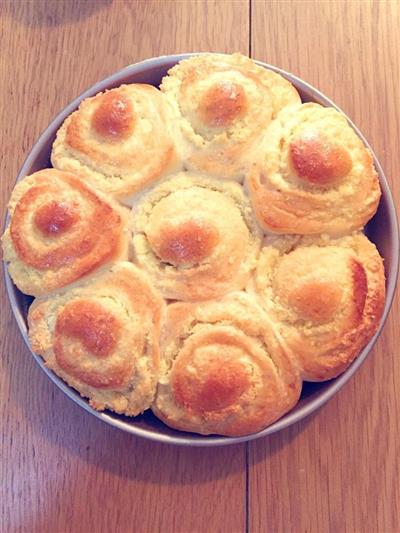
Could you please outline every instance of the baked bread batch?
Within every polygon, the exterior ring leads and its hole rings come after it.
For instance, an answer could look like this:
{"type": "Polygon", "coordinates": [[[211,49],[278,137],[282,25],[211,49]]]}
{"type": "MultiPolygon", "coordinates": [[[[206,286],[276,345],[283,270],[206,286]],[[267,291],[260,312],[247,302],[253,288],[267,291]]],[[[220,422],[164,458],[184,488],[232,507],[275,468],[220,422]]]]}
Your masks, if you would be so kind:
{"type": "Polygon", "coordinates": [[[87,399],[96,410],[108,409],[134,417],[149,409],[170,427],[190,432],[236,436],[258,432],[292,409],[299,399],[303,381],[324,381],[338,376],[350,365],[377,330],[385,301],[385,278],[382,257],[361,230],[376,212],[380,197],[379,181],[370,153],[339,111],[312,103],[302,103],[298,92],[286,79],[241,55],[202,54],[179,62],[163,79],[159,89],[145,84],[123,85],[84,100],[59,129],[51,155],[52,169],[43,169],[16,184],[9,203],[10,223],[2,238],[4,257],[13,281],[22,292],[36,297],[28,312],[30,346],[54,372],[87,399]]]}

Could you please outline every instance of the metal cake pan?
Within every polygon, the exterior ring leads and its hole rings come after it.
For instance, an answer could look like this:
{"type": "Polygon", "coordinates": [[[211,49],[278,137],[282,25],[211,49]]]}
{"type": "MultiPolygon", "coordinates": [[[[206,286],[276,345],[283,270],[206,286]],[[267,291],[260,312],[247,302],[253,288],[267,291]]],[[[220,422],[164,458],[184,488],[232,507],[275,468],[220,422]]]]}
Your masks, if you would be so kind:
{"type": "MultiPolygon", "coordinates": [[[[351,125],[373,154],[382,190],[382,196],[378,211],[366,229],[366,233],[376,245],[384,260],[386,276],[386,297],[383,315],[377,332],[350,367],[336,379],[320,383],[305,383],[300,401],[295,408],[276,422],[258,433],[240,437],[205,436],[177,431],[169,428],[148,412],[136,418],[125,417],[109,411],[97,412],[74,390],[67,385],[50,370],[45,367],[42,359],[31,351],[28,341],[26,315],[32,298],[21,293],[14,285],[5,267],[5,279],[7,291],[14,315],[26,345],[39,366],[56,385],[71,399],[91,414],[111,425],[134,435],[165,443],[195,446],[212,446],[234,444],[266,436],[288,427],[314,412],[326,402],[351,378],[367,357],[382,330],[392,303],[397,279],[399,263],[399,232],[395,208],[390,190],[382,168],[368,143],[356,126],[348,119],[351,125]]],[[[49,125],[32,148],[17,177],[17,181],[36,171],[50,166],[50,152],[57,131],[66,117],[75,110],[83,99],[109,88],[116,87],[124,83],[145,83],[158,85],[163,77],[171,67],[181,60],[195,54],[181,54],[152,58],[126,67],[89,88],[67,106],[49,125]]],[[[310,101],[341,110],[327,97],[307,83],[292,74],[270,65],[257,61],[259,65],[277,72],[290,81],[298,90],[304,102],[310,101]]]]}

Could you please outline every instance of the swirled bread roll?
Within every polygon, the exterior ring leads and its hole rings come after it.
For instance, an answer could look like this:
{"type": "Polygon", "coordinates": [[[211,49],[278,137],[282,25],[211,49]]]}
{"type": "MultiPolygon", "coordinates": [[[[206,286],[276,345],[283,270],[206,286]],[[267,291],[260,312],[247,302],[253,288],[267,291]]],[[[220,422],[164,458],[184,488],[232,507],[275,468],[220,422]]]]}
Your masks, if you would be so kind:
{"type": "Polygon", "coordinates": [[[287,346],[298,360],[305,380],[320,381],[330,379],[342,373],[358,355],[376,331],[382,314],[385,297],[385,281],[383,263],[374,245],[361,233],[337,239],[314,237],[269,237],[260,255],[253,288],[259,296],[261,303],[287,346]]]}
{"type": "Polygon", "coordinates": [[[205,434],[216,434],[236,436],[257,432],[279,418],[297,403],[302,388],[298,372],[279,344],[262,310],[249,295],[242,293],[233,293],[220,300],[200,303],[176,303],[169,306],[163,329],[161,347],[161,372],[155,401],[152,408],[157,417],[173,428],[205,434]]]}
{"type": "Polygon", "coordinates": [[[250,205],[240,186],[233,182],[224,182],[189,173],[181,173],[160,184],[148,194],[143,196],[134,208],[134,249],[137,263],[148,272],[155,285],[166,298],[181,300],[202,300],[218,297],[229,291],[244,288],[255,266],[261,242],[259,230],[253,216],[250,205]]]}
{"type": "Polygon", "coordinates": [[[258,160],[249,173],[247,182],[258,221],[265,230],[277,233],[302,234],[319,234],[326,233],[338,235],[362,228],[375,213],[380,199],[380,186],[371,155],[342,114],[332,108],[326,108],[314,103],[307,104],[282,110],[266,131],[263,141],[259,147],[258,160]]]}
{"type": "Polygon", "coordinates": [[[9,263],[8,270],[14,282],[20,290],[26,294],[37,296],[45,294],[65,286],[98,269],[114,262],[128,258],[129,233],[126,227],[129,211],[107,200],[72,174],[53,169],[45,169],[28,176],[16,185],[10,200],[9,207],[11,222],[3,237],[4,259],[9,263]]]}
{"type": "Polygon", "coordinates": [[[228,55],[218,54],[203,54],[182,61],[172,68],[164,78],[160,87],[173,101],[179,114],[186,156],[186,166],[190,169],[201,171],[217,177],[224,177],[242,181],[254,145],[261,133],[280,109],[287,105],[300,103],[299,95],[293,86],[279,74],[259,66],[250,59],[239,54],[228,55]]]}
{"type": "Polygon", "coordinates": [[[152,288],[145,275],[129,262],[115,264],[109,271],[93,277],[86,283],[45,299],[36,299],[30,308],[28,317],[30,342],[33,350],[44,358],[46,365],[83,396],[89,398],[90,405],[98,410],[108,409],[128,415],[137,415],[149,407],[154,398],[159,368],[159,336],[160,320],[164,304],[161,298],[152,288]]]}
{"type": "Polygon", "coordinates": [[[126,204],[130,204],[133,195],[181,166],[181,161],[176,148],[174,130],[176,120],[173,109],[164,94],[154,87],[142,84],[133,84],[121,86],[86,99],[80,104],[79,109],[68,117],[58,132],[53,147],[51,158],[53,166],[60,169],[79,173],[95,187],[126,204]]]}

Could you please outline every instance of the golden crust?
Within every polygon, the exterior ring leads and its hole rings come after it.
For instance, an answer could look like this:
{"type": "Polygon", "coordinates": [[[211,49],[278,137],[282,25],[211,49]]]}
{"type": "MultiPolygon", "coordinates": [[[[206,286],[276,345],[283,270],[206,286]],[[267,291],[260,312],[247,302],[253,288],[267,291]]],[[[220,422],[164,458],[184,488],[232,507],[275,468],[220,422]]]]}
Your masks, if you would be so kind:
{"type": "Polygon", "coordinates": [[[186,164],[189,169],[196,170],[215,176],[238,180],[242,180],[255,143],[259,138],[261,133],[280,109],[288,105],[300,103],[300,98],[294,87],[286,80],[274,72],[259,66],[250,59],[239,54],[228,55],[218,54],[203,54],[182,61],[171,69],[163,80],[160,87],[170,98],[179,112],[183,146],[186,153],[186,164]]]}
{"type": "Polygon", "coordinates": [[[148,194],[139,199],[133,209],[134,238],[135,258],[138,264],[147,271],[155,285],[166,298],[181,300],[203,300],[218,297],[229,291],[244,288],[255,266],[261,242],[260,233],[251,211],[251,207],[240,186],[232,182],[223,182],[198,175],[187,173],[181,173],[159,185],[148,194]]]}
{"type": "Polygon", "coordinates": [[[36,296],[43,295],[65,286],[98,269],[116,261],[128,258],[129,235],[126,228],[128,213],[125,209],[107,200],[86,185],[74,175],[53,169],[45,169],[27,177],[16,185],[9,204],[11,222],[3,237],[4,259],[9,262],[8,269],[13,280],[20,290],[27,294],[36,296]]]}
{"type": "Polygon", "coordinates": [[[233,293],[218,301],[212,301],[194,304],[176,303],[168,307],[161,340],[161,370],[157,393],[152,409],[155,414],[168,425],[180,430],[208,434],[212,433],[230,436],[237,436],[257,432],[273,422],[293,407],[298,400],[301,389],[301,381],[297,370],[278,343],[266,316],[252,297],[243,293],[233,293]]]}
{"type": "Polygon", "coordinates": [[[181,167],[181,159],[176,147],[176,119],[173,108],[166,97],[154,87],[143,84],[122,85],[122,86],[86,99],[80,104],[79,109],[68,117],[58,132],[53,147],[51,158],[54,167],[64,170],[80,173],[92,185],[126,204],[130,204],[134,194],[181,167]]]}
{"type": "Polygon", "coordinates": [[[377,174],[374,168],[372,156],[341,114],[332,108],[324,108],[317,104],[309,103],[281,111],[266,131],[264,139],[260,146],[256,162],[250,170],[246,180],[255,212],[260,225],[267,231],[278,233],[301,234],[325,234],[338,235],[361,229],[376,212],[381,193],[377,174]]]}
{"type": "Polygon", "coordinates": [[[336,239],[313,237],[269,237],[261,252],[259,262],[253,282],[249,287],[250,292],[255,292],[286,346],[298,360],[304,379],[311,381],[322,381],[335,377],[344,371],[358,355],[377,330],[382,315],[385,298],[385,279],[382,259],[375,247],[362,233],[336,239]]]}
{"type": "Polygon", "coordinates": [[[28,318],[30,342],[33,350],[45,359],[46,365],[83,396],[89,398],[90,404],[97,410],[111,409],[119,413],[135,416],[149,407],[154,397],[159,368],[159,330],[164,304],[160,296],[154,291],[145,275],[132,264],[123,262],[115,265],[109,271],[93,277],[85,283],[48,298],[36,299],[29,310],[28,318]]]}

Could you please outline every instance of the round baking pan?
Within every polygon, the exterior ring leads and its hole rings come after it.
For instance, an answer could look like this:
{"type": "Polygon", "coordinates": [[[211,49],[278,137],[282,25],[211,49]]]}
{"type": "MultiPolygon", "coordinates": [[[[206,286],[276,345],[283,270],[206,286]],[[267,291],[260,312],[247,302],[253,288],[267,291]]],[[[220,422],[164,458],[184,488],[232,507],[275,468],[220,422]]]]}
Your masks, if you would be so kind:
{"type": "MultiPolygon", "coordinates": [[[[27,333],[27,311],[33,299],[21,293],[14,285],[5,268],[5,278],[7,291],[15,317],[24,340],[36,362],[54,383],[70,398],[93,415],[107,423],[132,434],[160,442],[183,445],[206,446],[226,445],[254,439],[274,433],[295,423],[312,413],[333,396],[353,375],[367,357],[383,327],[393,299],[398,272],[399,256],[399,233],[395,208],[389,187],[381,166],[373,153],[382,191],[382,197],[377,214],[366,228],[366,233],[376,245],[384,260],[386,276],[386,299],[383,315],[377,332],[350,367],[336,379],[320,383],[304,383],[301,399],[294,409],[273,424],[256,434],[234,438],[217,436],[205,436],[177,431],[169,428],[160,421],[149,411],[136,418],[125,417],[109,411],[97,412],[74,390],[67,385],[50,370],[46,368],[42,359],[30,350],[27,333]]],[[[50,159],[51,148],[58,129],[66,117],[76,109],[82,100],[99,92],[126,83],[147,83],[157,86],[170,68],[181,60],[194,54],[182,54],[153,58],[128,66],[89,88],[65,108],[51,123],[37,141],[24,163],[18,175],[17,181],[38,170],[51,166],[50,159]]],[[[298,90],[304,102],[312,101],[322,105],[338,108],[333,102],[317,90],[299,78],[278,68],[256,61],[259,65],[274,70],[290,81],[298,90]]],[[[366,145],[371,149],[362,134],[349,120],[350,124],[366,145]]]]}

